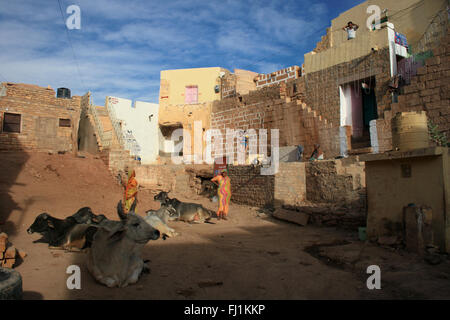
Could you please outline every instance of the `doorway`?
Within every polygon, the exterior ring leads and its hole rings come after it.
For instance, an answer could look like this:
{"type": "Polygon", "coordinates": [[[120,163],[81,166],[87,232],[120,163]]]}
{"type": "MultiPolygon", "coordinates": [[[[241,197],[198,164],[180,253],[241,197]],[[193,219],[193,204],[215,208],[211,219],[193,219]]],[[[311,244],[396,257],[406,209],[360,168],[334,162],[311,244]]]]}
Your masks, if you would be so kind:
{"type": "Polygon", "coordinates": [[[370,77],[358,80],[347,83],[340,86],[341,106],[341,126],[351,126],[351,136],[349,150],[361,149],[371,147],[370,130],[370,121],[376,119],[377,119],[377,105],[375,93],[375,77],[370,77]]]}
{"type": "Polygon", "coordinates": [[[183,137],[178,141],[172,141],[172,135],[175,130],[179,129],[183,129],[182,123],[175,123],[177,124],[164,125],[160,125],[159,130],[160,128],[160,145],[159,156],[163,158],[170,158],[175,150],[180,150],[178,155],[183,157],[183,137]]]}

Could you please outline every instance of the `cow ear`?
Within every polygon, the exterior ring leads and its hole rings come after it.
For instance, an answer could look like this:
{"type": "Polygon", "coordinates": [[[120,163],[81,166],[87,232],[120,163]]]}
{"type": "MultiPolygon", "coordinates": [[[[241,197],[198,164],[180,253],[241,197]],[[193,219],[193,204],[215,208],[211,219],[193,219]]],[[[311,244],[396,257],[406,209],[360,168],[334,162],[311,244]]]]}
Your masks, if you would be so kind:
{"type": "Polygon", "coordinates": [[[55,229],[55,227],[52,221],[53,220],[47,220],[48,227],[53,228],[51,229],[55,229]]]}
{"type": "Polygon", "coordinates": [[[124,237],[126,233],[126,229],[125,227],[121,227],[121,228],[114,232],[109,236],[108,240],[110,243],[118,241],[124,238],[124,237]]]}

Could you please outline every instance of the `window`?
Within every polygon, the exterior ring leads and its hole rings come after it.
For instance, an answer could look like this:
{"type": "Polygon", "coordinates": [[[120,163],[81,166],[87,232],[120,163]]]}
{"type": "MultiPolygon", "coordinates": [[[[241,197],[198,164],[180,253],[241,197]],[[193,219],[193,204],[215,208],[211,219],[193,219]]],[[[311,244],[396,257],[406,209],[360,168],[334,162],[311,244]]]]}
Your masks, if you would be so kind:
{"type": "Polygon", "coordinates": [[[188,104],[193,104],[198,103],[198,86],[196,85],[185,86],[185,103],[188,104]]]}
{"type": "Polygon", "coordinates": [[[20,133],[21,123],[21,114],[4,113],[3,126],[3,132],[20,133]]]}
{"type": "Polygon", "coordinates": [[[61,119],[60,117],[59,122],[59,127],[71,127],[71,123],[70,119],[61,119]]]}

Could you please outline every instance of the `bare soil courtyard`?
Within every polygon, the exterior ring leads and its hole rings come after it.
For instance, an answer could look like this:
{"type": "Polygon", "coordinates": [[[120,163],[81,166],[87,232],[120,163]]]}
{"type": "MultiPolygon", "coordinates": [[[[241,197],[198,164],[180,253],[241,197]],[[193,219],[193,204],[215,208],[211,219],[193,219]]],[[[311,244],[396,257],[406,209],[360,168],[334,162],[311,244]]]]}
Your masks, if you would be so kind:
{"type": "MultiPolygon", "coordinates": [[[[95,214],[105,214],[108,218],[118,220],[115,208],[122,195],[122,189],[101,161],[91,156],[80,158],[69,155],[2,153],[0,164],[0,230],[10,234],[10,242],[29,254],[15,269],[22,274],[24,299],[419,299],[450,299],[450,259],[436,265],[429,265],[419,256],[391,248],[385,248],[359,241],[357,231],[311,226],[302,227],[268,217],[259,217],[258,208],[231,204],[229,221],[213,221],[217,224],[187,224],[179,221],[169,224],[180,233],[179,237],[148,242],[143,252],[143,259],[150,259],[151,273],[143,275],[137,284],[124,288],[108,288],[95,282],[86,267],[86,254],[48,249],[47,244],[33,242],[41,237],[37,234],[29,235],[26,231],[39,213],[46,212],[61,219],[73,214],[81,207],[90,206],[95,214]],[[81,290],[68,290],[66,268],[73,263],[81,267],[81,290]],[[368,290],[366,268],[370,265],[378,265],[381,269],[381,290],[368,290]]],[[[142,215],[146,210],[159,208],[159,203],[152,201],[156,190],[140,190],[137,212],[142,215]]],[[[186,194],[169,194],[181,200],[200,203],[209,209],[216,210],[216,204],[201,196],[193,195],[187,190],[186,194]]]]}

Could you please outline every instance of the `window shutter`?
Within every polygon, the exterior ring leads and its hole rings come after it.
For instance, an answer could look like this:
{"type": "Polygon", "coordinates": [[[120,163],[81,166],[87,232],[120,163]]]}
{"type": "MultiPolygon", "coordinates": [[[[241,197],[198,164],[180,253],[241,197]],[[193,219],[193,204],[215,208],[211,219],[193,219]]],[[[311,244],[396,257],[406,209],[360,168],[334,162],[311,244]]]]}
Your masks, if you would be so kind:
{"type": "Polygon", "coordinates": [[[71,127],[71,123],[70,119],[61,119],[60,117],[59,122],[59,127],[71,127]]]}
{"type": "Polygon", "coordinates": [[[185,103],[188,104],[197,103],[198,101],[198,86],[186,86],[185,89],[185,103]]]}
{"type": "Polygon", "coordinates": [[[3,131],[6,132],[20,133],[21,116],[22,115],[18,114],[5,113],[4,115],[3,126],[3,131]]]}

